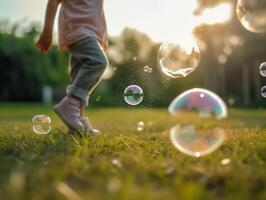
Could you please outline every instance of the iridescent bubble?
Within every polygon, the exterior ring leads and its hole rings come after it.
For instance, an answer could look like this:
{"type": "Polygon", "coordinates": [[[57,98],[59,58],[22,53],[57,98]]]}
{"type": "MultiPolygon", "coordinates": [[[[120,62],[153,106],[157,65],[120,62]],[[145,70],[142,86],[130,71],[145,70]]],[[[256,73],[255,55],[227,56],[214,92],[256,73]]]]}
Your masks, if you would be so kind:
{"type": "Polygon", "coordinates": [[[37,115],[32,118],[33,126],[33,128],[32,126],[34,132],[38,134],[48,134],[52,129],[51,125],[49,124],[51,124],[51,120],[49,116],[43,115],[37,115]]]}
{"type": "Polygon", "coordinates": [[[266,77],[266,62],[265,62],[260,65],[260,69],[258,70],[260,70],[260,74],[262,77],[266,77]]]}
{"type": "Polygon", "coordinates": [[[158,54],[159,63],[163,73],[172,78],[180,78],[188,76],[188,75],[196,69],[199,64],[200,60],[200,52],[199,47],[197,43],[193,41],[191,45],[189,45],[185,46],[180,43],[173,44],[175,43],[163,43],[160,48],[158,54]]]}
{"type": "Polygon", "coordinates": [[[196,88],[187,91],[176,97],[170,105],[168,109],[171,115],[176,118],[178,122],[170,131],[170,138],[173,144],[178,150],[187,155],[196,157],[200,157],[211,153],[220,147],[224,139],[225,131],[220,127],[222,120],[226,118],[228,114],[227,108],[223,100],[219,96],[214,93],[210,91],[205,89],[196,88]]]}
{"type": "Polygon", "coordinates": [[[145,123],[142,121],[141,121],[137,123],[137,131],[141,132],[142,131],[145,129],[145,123]]]}
{"type": "Polygon", "coordinates": [[[218,127],[213,129],[203,130],[198,129],[193,125],[189,125],[181,126],[179,124],[170,129],[170,138],[174,146],[181,152],[187,155],[195,157],[199,157],[207,155],[219,148],[222,143],[224,139],[224,130],[218,127]]]}
{"type": "Polygon", "coordinates": [[[139,86],[135,85],[131,85],[127,87],[124,92],[124,100],[130,105],[137,105],[141,103],[144,98],[144,94],[142,89],[139,86]]]}
{"type": "Polygon", "coordinates": [[[244,28],[251,32],[258,33],[262,33],[266,31],[266,0],[238,0],[236,9],[237,15],[240,21],[244,28]]]}
{"type": "Polygon", "coordinates": [[[266,98],[266,86],[263,86],[261,90],[261,94],[263,98],[266,98]]]}

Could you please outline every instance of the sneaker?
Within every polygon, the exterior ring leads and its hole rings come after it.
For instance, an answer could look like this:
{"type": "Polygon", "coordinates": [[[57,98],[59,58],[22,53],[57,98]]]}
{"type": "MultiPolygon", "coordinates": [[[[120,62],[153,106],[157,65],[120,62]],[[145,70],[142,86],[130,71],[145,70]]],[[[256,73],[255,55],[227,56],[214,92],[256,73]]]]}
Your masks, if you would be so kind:
{"type": "Polygon", "coordinates": [[[99,130],[95,129],[94,130],[88,118],[86,117],[82,118],[81,117],[81,121],[83,124],[85,129],[85,133],[88,135],[95,136],[102,134],[101,133],[99,130]]]}
{"type": "Polygon", "coordinates": [[[66,125],[71,129],[82,132],[85,132],[85,128],[81,120],[80,113],[80,106],[81,102],[79,100],[72,98],[66,96],[66,97],[63,98],[61,102],[57,104],[54,108],[55,113],[59,116],[66,125]]]}

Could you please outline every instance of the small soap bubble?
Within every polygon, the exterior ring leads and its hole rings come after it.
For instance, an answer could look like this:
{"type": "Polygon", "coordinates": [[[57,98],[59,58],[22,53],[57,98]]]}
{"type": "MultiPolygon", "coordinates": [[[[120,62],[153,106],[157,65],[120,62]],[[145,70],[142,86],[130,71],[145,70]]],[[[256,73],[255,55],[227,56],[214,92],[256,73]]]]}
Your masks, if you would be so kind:
{"type": "Polygon", "coordinates": [[[133,61],[137,61],[137,57],[133,57],[133,61]]]}
{"type": "Polygon", "coordinates": [[[150,68],[148,67],[150,66],[145,66],[144,68],[144,72],[148,72],[150,68]]]}
{"type": "Polygon", "coordinates": [[[142,121],[141,121],[137,123],[137,131],[141,132],[142,131],[145,129],[145,123],[142,121]]]}
{"type": "Polygon", "coordinates": [[[266,86],[263,86],[261,90],[261,96],[264,98],[266,98],[266,86]]]}
{"type": "Polygon", "coordinates": [[[130,105],[137,105],[141,103],[144,98],[144,94],[142,89],[139,86],[135,85],[131,85],[127,87],[124,92],[124,100],[130,105]]]}
{"type": "Polygon", "coordinates": [[[251,32],[258,33],[262,33],[266,31],[266,0],[238,0],[236,8],[236,12],[239,20],[244,28],[251,32]]]}
{"type": "Polygon", "coordinates": [[[96,99],[97,103],[98,102],[101,100],[101,96],[98,96],[96,99]]]}
{"type": "Polygon", "coordinates": [[[154,71],[152,70],[154,69],[150,68],[148,69],[148,73],[152,74],[151,73],[154,71]]]}
{"type": "Polygon", "coordinates": [[[222,120],[227,117],[227,108],[223,100],[219,96],[214,93],[210,91],[205,89],[196,88],[187,91],[181,94],[173,100],[168,109],[170,114],[179,122],[171,128],[170,133],[170,137],[171,141],[176,148],[181,152],[187,155],[199,158],[200,157],[207,155],[213,152],[220,147],[224,139],[225,131],[220,127],[222,120]]]}
{"type": "Polygon", "coordinates": [[[48,134],[52,129],[52,128],[50,124],[51,124],[51,120],[49,116],[43,115],[36,115],[32,118],[33,126],[33,131],[37,134],[48,134]]]}
{"type": "Polygon", "coordinates": [[[258,70],[260,70],[260,74],[262,77],[266,77],[266,62],[265,62],[260,65],[260,69],[258,70]]]}
{"type": "Polygon", "coordinates": [[[158,53],[158,57],[159,63],[163,73],[172,78],[182,78],[187,76],[195,70],[199,64],[200,60],[200,52],[198,44],[194,41],[192,41],[192,44],[189,43],[186,45],[179,43],[163,43],[160,48],[158,53]]]}

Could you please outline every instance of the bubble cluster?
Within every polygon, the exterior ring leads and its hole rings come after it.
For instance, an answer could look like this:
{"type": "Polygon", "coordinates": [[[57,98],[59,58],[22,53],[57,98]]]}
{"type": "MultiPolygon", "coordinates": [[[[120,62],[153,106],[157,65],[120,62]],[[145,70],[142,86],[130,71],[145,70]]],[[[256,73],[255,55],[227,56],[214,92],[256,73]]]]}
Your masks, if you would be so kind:
{"type": "Polygon", "coordinates": [[[227,108],[223,100],[219,96],[214,93],[210,91],[205,89],[196,88],[187,91],[183,93],[173,100],[168,109],[170,114],[176,118],[179,123],[171,128],[170,133],[170,138],[173,144],[178,150],[187,155],[198,157],[206,155],[211,153],[217,149],[222,143],[224,139],[224,130],[221,128],[219,126],[222,120],[226,118],[228,114],[227,108]]]}
{"type": "Polygon", "coordinates": [[[159,63],[163,73],[172,78],[180,78],[188,76],[188,75],[196,69],[199,64],[200,60],[200,52],[199,47],[197,43],[193,41],[191,45],[184,46],[184,45],[177,43],[163,43],[159,49],[158,56],[159,63]]]}
{"type": "Polygon", "coordinates": [[[237,15],[240,21],[244,28],[251,32],[258,33],[262,33],[266,31],[266,0],[238,0],[236,9],[237,15]]]}
{"type": "Polygon", "coordinates": [[[32,126],[34,132],[38,134],[48,134],[52,129],[51,124],[51,120],[49,116],[43,115],[37,115],[32,118],[33,126],[33,128],[32,126]]]}
{"type": "Polygon", "coordinates": [[[124,100],[130,105],[136,105],[140,104],[143,100],[144,99],[144,95],[143,91],[139,86],[135,85],[131,85],[127,87],[124,91],[124,100]]]}
{"type": "Polygon", "coordinates": [[[145,66],[144,68],[144,72],[149,73],[151,74],[153,71],[153,69],[148,66],[145,66]]]}
{"type": "Polygon", "coordinates": [[[261,64],[260,67],[259,72],[260,70],[260,74],[262,77],[266,77],[266,62],[265,62],[261,64]]]}

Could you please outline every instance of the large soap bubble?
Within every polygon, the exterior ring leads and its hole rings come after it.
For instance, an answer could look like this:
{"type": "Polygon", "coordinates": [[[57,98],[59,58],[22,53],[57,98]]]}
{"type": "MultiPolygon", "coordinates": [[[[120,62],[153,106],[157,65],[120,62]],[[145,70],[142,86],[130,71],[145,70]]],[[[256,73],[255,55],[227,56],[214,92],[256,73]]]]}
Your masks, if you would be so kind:
{"type": "Polygon", "coordinates": [[[266,31],[266,0],[238,0],[236,9],[237,15],[243,27],[249,31],[256,33],[262,33],[266,31]]]}
{"type": "Polygon", "coordinates": [[[172,78],[180,78],[188,76],[188,75],[196,69],[199,64],[200,60],[200,52],[198,44],[194,41],[190,42],[192,43],[187,43],[187,45],[183,45],[180,43],[168,43],[170,42],[163,43],[159,49],[158,56],[159,63],[163,73],[172,78]]]}
{"type": "Polygon", "coordinates": [[[224,131],[219,125],[221,124],[222,120],[226,118],[228,114],[227,108],[223,100],[219,96],[214,93],[210,91],[205,89],[196,88],[187,91],[178,96],[169,106],[169,111],[171,115],[175,116],[176,120],[178,120],[178,124],[171,128],[170,133],[170,138],[173,144],[178,150],[187,155],[198,157],[206,155],[211,153],[217,149],[222,143],[224,139],[224,131]]]}
{"type": "Polygon", "coordinates": [[[36,115],[32,118],[33,126],[33,131],[38,134],[48,134],[52,129],[52,128],[50,124],[51,124],[51,120],[49,116],[43,115],[36,115]]]}
{"type": "Polygon", "coordinates": [[[266,62],[265,62],[261,64],[260,67],[259,72],[260,70],[260,74],[262,77],[266,77],[266,62]]]}

